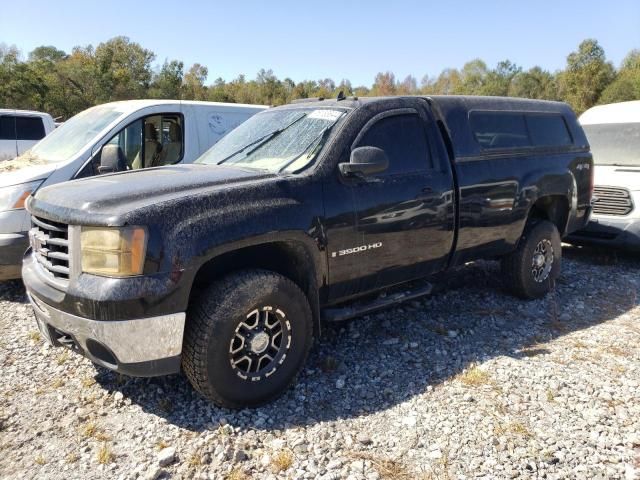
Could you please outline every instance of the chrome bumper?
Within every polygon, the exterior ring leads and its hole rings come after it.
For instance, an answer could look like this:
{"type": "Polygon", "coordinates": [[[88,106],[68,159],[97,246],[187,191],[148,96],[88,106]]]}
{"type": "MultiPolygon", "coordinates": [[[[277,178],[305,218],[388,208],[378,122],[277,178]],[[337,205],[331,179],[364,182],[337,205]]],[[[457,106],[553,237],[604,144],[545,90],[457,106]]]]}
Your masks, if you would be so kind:
{"type": "Polygon", "coordinates": [[[39,300],[35,296],[28,294],[29,301],[33,307],[40,331],[50,344],[75,347],[92,360],[108,368],[133,375],[150,376],[175,372],[168,371],[152,371],[159,368],[159,361],[176,358],[179,371],[179,357],[181,353],[185,320],[185,312],[148,318],[116,321],[96,321],[72,315],[56,309],[39,300]],[[132,370],[131,365],[137,366],[132,370]]]}

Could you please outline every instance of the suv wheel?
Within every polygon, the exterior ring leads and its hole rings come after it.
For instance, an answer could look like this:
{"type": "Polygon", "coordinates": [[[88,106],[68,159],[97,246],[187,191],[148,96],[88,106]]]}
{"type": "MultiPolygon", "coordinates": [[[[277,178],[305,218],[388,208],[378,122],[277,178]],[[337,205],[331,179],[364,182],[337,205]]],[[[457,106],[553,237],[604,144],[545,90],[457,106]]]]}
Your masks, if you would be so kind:
{"type": "Polygon", "coordinates": [[[198,298],[189,309],[182,356],[183,368],[192,385],[207,398],[220,406],[235,408],[260,405],[282,394],[293,381],[305,362],[312,343],[312,317],[307,298],[297,285],[287,278],[277,273],[261,270],[252,270],[233,273],[208,287],[198,298]]]}
{"type": "Polygon", "coordinates": [[[561,240],[556,226],[550,221],[543,220],[530,223],[526,228],[516,251],[502,258],[502,271],[506,287],[517,296],[528,299],[540,298],[550,291],[560,273],[561,261],[561,240]]]}

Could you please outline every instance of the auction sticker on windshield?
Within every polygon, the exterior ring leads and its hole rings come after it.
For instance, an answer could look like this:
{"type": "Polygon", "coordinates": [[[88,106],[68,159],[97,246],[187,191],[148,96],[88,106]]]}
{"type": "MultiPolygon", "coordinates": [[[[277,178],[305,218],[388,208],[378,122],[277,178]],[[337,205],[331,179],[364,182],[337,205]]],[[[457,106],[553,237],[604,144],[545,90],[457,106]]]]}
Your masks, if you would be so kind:
{"type": "Polygon", "coordinates": [[[317,119],[331,121],[335,121],[345,112],[334,110],[327,110],[321,109],[323,110],[315,110],[309,114],[307,118],[312,119],[317,119]]]}

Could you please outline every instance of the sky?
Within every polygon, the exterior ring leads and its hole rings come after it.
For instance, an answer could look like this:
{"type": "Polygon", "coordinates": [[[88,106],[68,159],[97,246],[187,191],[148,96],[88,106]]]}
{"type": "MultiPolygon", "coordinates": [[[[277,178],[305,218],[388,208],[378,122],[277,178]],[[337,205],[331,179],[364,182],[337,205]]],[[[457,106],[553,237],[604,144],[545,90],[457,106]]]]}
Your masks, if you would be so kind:
{"type": "Polygon", "coordinates": [[[186,69],[196,61],[209,68],[208,84],[220,77],[228,81],[243,73],[251,80],[261,68],[270,69],[281,79],[288,77],[296,81],[329,77],[338,82],[345,77],[355,85],[371,85],[377,72],[392,71],[399,80],[412,73],[420,81],[424,75],[435,76],[447,67],[459,68],[470,59],[481,58],[491,67],[506,58],[526,69],[536,65],[552,71],[563,68],[568,54],[587,38],[596,38],[616,68],[631,49],[640,47],[640,0],[589,0],[481,1],[445,0],[289,1],[209,1],[29,0],[25,1],[3,1],[0,10],[0,43],[17,46],[25,55],[39,45],[53,45],[68,52],[76,45],[96,45],[115,36],[124,35],[156,53],[155,64],[159,65],[166,59],[182,59],[186,69]]]}

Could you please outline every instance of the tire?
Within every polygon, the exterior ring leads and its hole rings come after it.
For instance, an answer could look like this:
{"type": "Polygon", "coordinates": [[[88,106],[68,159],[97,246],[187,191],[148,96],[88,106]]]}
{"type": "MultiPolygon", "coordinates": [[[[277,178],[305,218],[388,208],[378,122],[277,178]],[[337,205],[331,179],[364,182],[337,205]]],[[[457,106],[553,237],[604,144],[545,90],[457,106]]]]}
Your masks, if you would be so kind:
{"type": "Polygon", "coordinates": [[[506,288],[516,296],[526,299],[534,299],[543,297],[553,288],[561,270],[561,240],[557,228],[552,222],[544,220],[537,220],[528,224],[516,250],[502,259],[502,272],[506,288]],[[540,262],[544,262],[541,266],[540,262]]]}
{"type": "Polygon", "coordinates": [[[297,285],[283,275],[263,270],[250,270],[232,273],[206,288],[192,304],[188,311],[182,358],[183,369],[194,388],[209,400],[222,407],[233,408],[253,407],[266,403],[282,394],[293,382],[305,362],[312,343],[312,316],[307,298],[297,285]]]}

